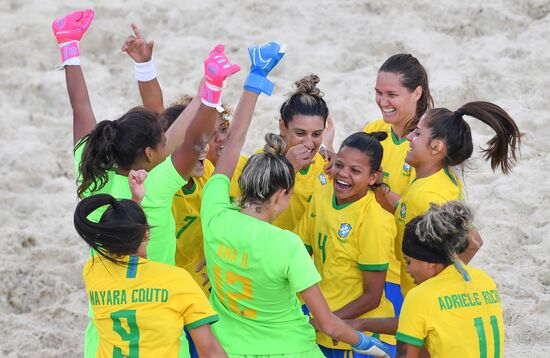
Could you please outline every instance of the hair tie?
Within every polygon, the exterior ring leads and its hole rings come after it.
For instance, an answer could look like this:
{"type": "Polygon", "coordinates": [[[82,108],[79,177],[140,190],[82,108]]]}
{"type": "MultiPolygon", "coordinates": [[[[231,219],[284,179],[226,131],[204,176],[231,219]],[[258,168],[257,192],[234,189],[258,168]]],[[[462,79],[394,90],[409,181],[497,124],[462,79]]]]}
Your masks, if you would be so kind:
{"type": "Polygon", "coordinates": [[[110,204],[113,209],[117,209],[119,207],[120,203],[119,201],[114,198],[111,198],[111,200],[110,204]]]}
{"type": "Polygon", "coordinates": [[[460,108],[453,113],[458,117],[461,118],[467,113],[465,113],[463,108],[462,107],[460,108]]]}

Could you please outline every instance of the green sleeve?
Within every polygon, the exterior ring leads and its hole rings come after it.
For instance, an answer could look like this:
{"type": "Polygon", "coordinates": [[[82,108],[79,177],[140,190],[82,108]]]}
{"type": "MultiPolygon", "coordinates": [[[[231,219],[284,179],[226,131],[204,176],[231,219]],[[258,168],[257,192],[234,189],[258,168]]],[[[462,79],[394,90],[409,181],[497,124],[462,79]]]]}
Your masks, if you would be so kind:
{"type": "Polygon", "coordinates": [[[300,292],[310,287],[319,282],[321,278],[310,256],[302,242],[296,237],[293,244],[293,252],[291,252],[287,273],[287,277],[294,292],[300,292]]]}

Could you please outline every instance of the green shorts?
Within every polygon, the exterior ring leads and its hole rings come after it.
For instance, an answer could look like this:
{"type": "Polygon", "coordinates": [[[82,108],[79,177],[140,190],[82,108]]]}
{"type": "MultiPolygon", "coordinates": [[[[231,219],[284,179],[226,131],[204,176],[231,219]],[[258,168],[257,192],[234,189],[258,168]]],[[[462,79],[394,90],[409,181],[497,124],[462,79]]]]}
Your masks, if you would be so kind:
{"type": "Polygon", "coordinates": [[[228,358],[324,358],[323,354],[318,346],[316,346],[310,350],[302,352],[296,353],[281,354],[263,355],[250,355],[228,354],[228,358]]]}

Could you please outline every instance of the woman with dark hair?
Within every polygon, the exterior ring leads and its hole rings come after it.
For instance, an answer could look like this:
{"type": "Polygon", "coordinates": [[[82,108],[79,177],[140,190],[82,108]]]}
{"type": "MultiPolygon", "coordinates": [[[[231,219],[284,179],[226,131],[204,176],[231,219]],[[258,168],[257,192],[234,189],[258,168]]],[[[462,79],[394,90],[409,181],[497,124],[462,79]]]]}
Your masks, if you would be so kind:
{"type": "MultiPolygon", "coordinates": [[[[238,65],[231,65],[223,52],[223,45],[216,46],[204,62],[205,75],[197,96],[168,130],[164,133],[157,113],[142,107],[132,109],[115,121],[103,121],[96,123],[80,63],[79,42],[91,24],[95,14],[93,10],[83,10],[60,17],[53,22],[52,29],[60,47],[69,97],[73,112],[73,142],[75,146],[74,156],[77,172],[78,196],[82,198],[99,193],[107,193],[118,199],[129,199],[131,195],[128,185],[128,172],[143,169],[149,172],[145,185],[147,192],[142,204],[151,228],[147,255],[153,261],[174,265],[176,244],[174,219],[171,213],[173,196],[187,181],[197,161],[213,130],[224,80],[240,69],[238,65]]],[[[92,319],[86,331],[85,346],[85,357],[94,357],[97,351],[98,334],[92,319]]],[[[91,219],[98,221],[103,211],[100,207],[96,212],[91,213],[91,219]]]]}
{"type": "Polygon", "coordinates": [[[381,333],[396,334],[397,342],[397,358],[418,358],[423,356],[421,352],[425,346],[432,358],[447,357],[503,357],[504,335],[503,315],[500,294],[494,281],[483,271],[464,264],[461,257],[470,245],[473,228],[473,216],[469,207],[461,201],[450,201],[440,205],[433,204],[425,214],[414,218],[406,224],[403,241],[402,249],[407,265],[407,271],[413,278],[417,286],[410,290],[405,299],[400,317],[379,319],[365,319],[350,321],[353,327],[381,333]]]}
{"type": "MultiPolygon", "coordinates": [[[[409,186],[399,202],[395,215],[398,232],[395,244],[396,248],[402,247],[404,226],[413,218],[426,212],[432,203],[442,203],[463,198],[461,181],[450,168],[461,165],[470,158],[473,152],[473,144],[471,130],[464,116],[477,119],[488,125],[496,134],[487,142],[488,146],[484,151],[484,158],[491,161],[491,169],[496,170],[499,166],[504,174],[509,174],[517,156],[517,152],[520,142],[520,132],[514,120],[500,107],[488,102],[471,102],[464,105],[454,112],[444,108],[429,109],[422,117],[415,129],[406,138],[411,142],[405,161],[416,169],[416,178],[409,186]]],[[[414,286],[412,277],[406,273],[406,264],[401,251],[395,250],[401,265],[401,288],[404,295],[414,286]]],[[[482,244],[481,238],[474,232],[467,250],[462,254],[461,259],[468,263],[482,244]]]]}
{"type": "Polygon", "coordinates": [[[84,267],[83,276],[93,315],[93,321],[99,333],[97,356],[124,356],[179,357],[182,328],[188,329],[201,357],[227,357],[210,328],[210,324],[219,320],[202,291],[185,270],[168,265],[148,260],[146,247],[149,240],[150,228],[145,214],[139,204],[145,194],[144,181],[148,173],[141,171],[130,171],[129,178],[133,200],[118,200],[107,194],[92,195],[82,200],[77,206],[74,216],[74,224],[77,232],[96,254],[91,257],[84,267]],[[98,223],[90,220],[88,216],[101,207],[105,209],[98,223]]]}
{"type": "MultiPolygon", "coordinates": [[[[383,132],[366,133],[358,132],[347,137],[336,154],[333,170],[333,185],[326,186],[313,197],[295,231],[301,237],[314,260],[315,265],[322,278],[319,286],[332,312],[341,319],[353,319],[361,317],[386,317],[395,315],[391,302],[386,298],[384,290],[386,275],[391,259],[393,243],[396,233],[395,222],[391,214],[384,210],[376,200],[373,191],[376,186],[377,175],[383,156],[383,149],[380,142],[388,136],[383,132]]],[[[331,337],[319,331],[317,341],[327,358],[360,357],[357,353],[352,353],[349,345],[342,342],[334,343],[331,337]]],[[[383,335],[379,337],[395,356],[395,340],[393,336],[383,335]]]]}

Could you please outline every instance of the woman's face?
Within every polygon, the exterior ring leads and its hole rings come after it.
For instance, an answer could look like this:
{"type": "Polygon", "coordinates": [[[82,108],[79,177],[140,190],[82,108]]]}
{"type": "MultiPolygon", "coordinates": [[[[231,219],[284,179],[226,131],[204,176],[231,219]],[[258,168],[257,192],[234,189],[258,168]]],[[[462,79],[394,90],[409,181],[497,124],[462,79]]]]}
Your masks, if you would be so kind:
{"type": "Polygon", "coordinates": [[[216,131],[213,136],[210,140],[208,144],[209,148],[206,155],[206,158],[215,165],[216,165],[220,153],[227,139],[229,127],[229,121],[225,119],[219,114],[216,120],[216,131]]]}
{"type": "Polygon", "coordinates": [[[428,120],[426,118],[425,114],[420,120],[416,128],[406,136],[410,143],[408,151],[405,160],[410,166],[417,168],[423,164],[431,161],[435,159],[434,153],[434,149],[431,138],[431,131],[427,124],[428,120]]]}
{"type": "Polygon", "coordinates": [[[199,158],[195,164],[191,176],[196,178],[201,177],[204,175],[204,161],[207,157],[207,153],[209,149],[209,144],[207,144],[201,153],[200,152],[199,158]]]}
{"type": "Polygon", "coordinates": [[[322,116],[298,115],[294,115],[288,125],[288,127],[285,127],[284,122],[280,119],[280,132],[285,140],[287,150],[299,144],[303,144],[306,148],[310,150],[311,157],[312,159],[322,142],[322,137],[325,126],[324,120],[322,116]]]}
{"type": "Polygon", "coordinates": [[[338,152],[335,160],[333,174],[334,179],[333,183],[334,189],[334,193],[339,205],[343,204],[353,202],[361,198],[366,195],[369,189],[376,181],[376,173],[371,171],[370,162],[370,157],[361,151],[357,149],[349,147],[343,147],[338,152]]]}
{"type": "Polygon", "coordinates": [[[376,95],[375,98],[377,104],[381,111],[384,121],[393,125],[399,126],[403,126],[416,116],[416,106],[423,89],[419,86],[411,92],[402,83],[402,78],[401,74],[389,72],[379,72],[377,78],[375,88],[376,95]]]}
{"type": "Polygon", "coordinates": [[[166,159],[165,144],[166,146],[166,138],[163,132],[161,140],[154,149],[148,146],[145,150],[145,154],[147,157],[148,161],[145,170],[149,171],[151,170],[166,159]]]}
{"type": "Polygon", "coordinates": [[[415,285],[418,285],[432,277],[435,276],[435,272],[433,268],[434,264],[423,261],[418,260],[414,258],[404,255],[404,258],[407,265],[407,272],[413,277],[415,285]]]}

